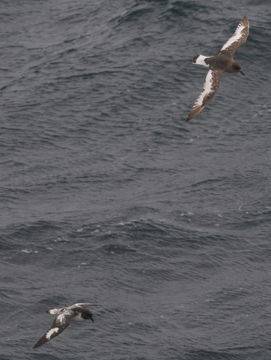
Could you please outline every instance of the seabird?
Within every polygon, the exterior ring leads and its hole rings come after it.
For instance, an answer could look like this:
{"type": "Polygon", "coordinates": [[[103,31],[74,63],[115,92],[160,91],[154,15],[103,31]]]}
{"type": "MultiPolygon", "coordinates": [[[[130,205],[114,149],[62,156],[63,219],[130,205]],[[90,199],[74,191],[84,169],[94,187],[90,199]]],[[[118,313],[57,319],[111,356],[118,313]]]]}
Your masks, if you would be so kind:
{"type": "Polygon", "coordinates": [[[56,315],[56,316],[51,327],[36,343],[32,348],[36,348],[42,345],[58,335],[67,327],[68,327],[72,319],[83,320],[90,319],[93,323],[94,321],[92,312],[87,309],[87,307],[92,306],[97,306],[97,304],[85,303],[77,303],[70,306],[61,308],[56,308],[47,310],[47,314],[56,315]]]}
{"type": "Polygon", "coordinates": [[[239,72],[244,75],[239,64],[233,59],[233,55],[239,46],[245,43],[249,34],[249,23],[248,19],[245,15],[238,25],[234,33],[227,41],[223,46],[219,52],[215,56],[207,57],[209,56],[198,55],[193,58],[193,63],[205,66],[209,68],[209,71],[207,73],[202,93],[200,94],[186,120],[190,120],[201,112],[204,108],[207,103],[214,95],[219,86],[220,78],[223,72],[235,73],[239,72]]]}

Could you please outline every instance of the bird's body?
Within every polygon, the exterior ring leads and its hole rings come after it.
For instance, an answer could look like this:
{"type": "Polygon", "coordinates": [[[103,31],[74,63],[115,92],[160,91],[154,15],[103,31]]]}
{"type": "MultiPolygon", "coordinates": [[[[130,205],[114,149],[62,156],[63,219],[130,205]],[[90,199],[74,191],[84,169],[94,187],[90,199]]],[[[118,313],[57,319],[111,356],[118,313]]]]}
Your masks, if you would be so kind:
{"type": "Polygon", "coordinates": [[[219,70],[227,72],[232,73],[240,71],[241,67],[240,66],[233,58],[226,54],[220,54],[222,55],[212,56],[207,58],[206,61],[206,62],[209,66],[209,68],[214,70],[219,70]]]}
{"type": "Polygon", "coordinates": [[[77,303],[68,307],[49,309],[47,312],[52,315],[56,315],[56,316],[51,327],[37,342],[33,347],[35,348],[40,346],[58,335],[69,325],[71,320],[75,319],[76,320],[84,320],[89,319],[94,322],[93,316],[91,311],[86,308],[90,306],[94,306],[97,304],[83,303],[77,303]]]}
{"type": "Polygon", "coordinates": [[[237,48],[244,43],[245,43],[249,33],[249,23],[246,15],[240,22],[236,29],[235,33],[233,35],[223,46],[220,51],[216,55],[212,56],[208,56],[198,55],[193,58],[193,63],[204,66],[210,68],[206,76],[203,90],[199,97],[195,103],[192,110],[188,115],[187,120],[190,120],[201,112],[207,103],[214,95],[219,86],[221,75],[225,72],[232,73],[236,73],[240,72],[244,75],[239,64],[234,60],[233,56],[237,48]]]}

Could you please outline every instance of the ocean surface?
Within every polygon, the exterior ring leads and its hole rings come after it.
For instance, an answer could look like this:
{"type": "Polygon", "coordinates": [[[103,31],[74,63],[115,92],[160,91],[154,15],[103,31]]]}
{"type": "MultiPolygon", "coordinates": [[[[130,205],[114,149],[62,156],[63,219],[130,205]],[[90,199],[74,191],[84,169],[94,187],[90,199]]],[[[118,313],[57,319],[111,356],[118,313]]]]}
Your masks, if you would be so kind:
{"type": "Polygon", "coordinates": [[[177,0],[1,0],[0,9],[0,243],[0,313],[1,317],[0,360],[250,360],[271,360],[271,108],[271,78],[270,65],[271,11],[270,0],[211,1],[177,0]],[[250,19],[251,30],[247,43],[238,49],[236,57],[246,75],[230,74],[223,77],[219,91],[200,115],[188,123],[184,120],[202,89],[206,69],[193,65],[191,59],[195,54],[214,55],[231,35],[244,14],[250,19]],[[59,336],[36,350],[31,347],[52,324],[52,317],[45,313],[48,308],[70,305],[76,302],[94,302],[100,305],[93,309],[95,322],[74,323],[59,336]]]}

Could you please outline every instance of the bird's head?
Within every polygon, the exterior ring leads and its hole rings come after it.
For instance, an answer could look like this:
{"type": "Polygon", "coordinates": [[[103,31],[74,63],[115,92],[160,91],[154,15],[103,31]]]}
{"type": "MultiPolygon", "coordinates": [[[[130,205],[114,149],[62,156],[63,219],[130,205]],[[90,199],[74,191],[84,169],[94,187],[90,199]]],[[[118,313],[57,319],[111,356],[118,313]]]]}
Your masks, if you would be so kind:
{"type": "Polygon", "coordinates": [[[241,66],[237,63],[233,63],[232,68],[234,73],[235,72],[239,72],[243,75],[245,75],[245,73],[241,70],[241,66]]]}

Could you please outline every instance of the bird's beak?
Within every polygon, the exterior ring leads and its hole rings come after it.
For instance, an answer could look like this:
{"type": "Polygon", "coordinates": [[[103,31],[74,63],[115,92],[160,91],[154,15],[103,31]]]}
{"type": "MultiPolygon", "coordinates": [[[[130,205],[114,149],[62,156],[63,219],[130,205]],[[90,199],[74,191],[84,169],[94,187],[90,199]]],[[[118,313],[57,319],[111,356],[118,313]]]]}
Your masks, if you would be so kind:
{"type": "Polygon", "coordinates": [[[245,76],[245,73],[241,70],[240,69],[240,73],[245,76]]]}

